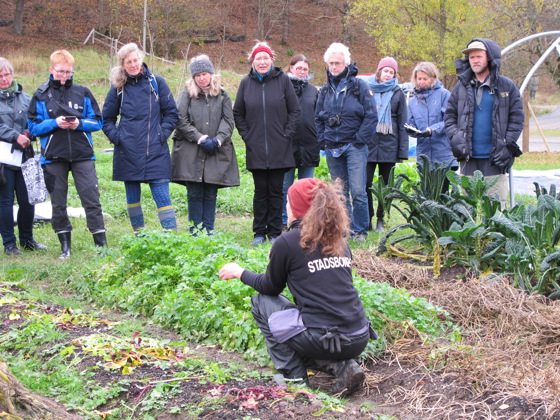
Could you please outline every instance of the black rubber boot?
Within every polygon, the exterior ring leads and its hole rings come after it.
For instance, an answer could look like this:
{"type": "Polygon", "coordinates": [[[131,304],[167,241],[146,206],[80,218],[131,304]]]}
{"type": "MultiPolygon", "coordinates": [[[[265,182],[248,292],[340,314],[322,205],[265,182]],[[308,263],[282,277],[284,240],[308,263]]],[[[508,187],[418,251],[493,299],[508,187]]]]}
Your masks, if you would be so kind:
{"type": "Polygon", "coordinates": [[[107,247],[106,234],[106,232],[99,232],[93,234],[93,239],[96,247],[107,247]]]}
{"type": "Polygon", "coordinates": [[[62,252],[60,256],[58,257],[61,259],[65,259],[71,256],[71,232],[65,232],[61,233],[58,233],[59,240],[61,244],[61,248],[62,252]]]}
{"type": "Polygon", "coordinates": [[[383,222],[383,218],[377,218],[377,223],[376,227],[375,232],[378,233],[384,232],[383,222]]]}
{"type": "Polygon", "coordinates": [[[333,363],[335,370],[335,382],[330,390],[334,394],[339,394],[342,396],[347,396],[357,391],[362,386],[365,379],[365,373],[354,359],[351,359],[333,363]]]}

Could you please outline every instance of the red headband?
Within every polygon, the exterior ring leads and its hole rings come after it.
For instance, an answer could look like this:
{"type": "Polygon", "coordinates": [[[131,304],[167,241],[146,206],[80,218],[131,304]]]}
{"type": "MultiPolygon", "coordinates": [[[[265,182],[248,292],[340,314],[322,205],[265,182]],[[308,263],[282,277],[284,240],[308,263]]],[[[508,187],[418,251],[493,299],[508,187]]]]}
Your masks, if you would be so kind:
{"type": "Polygon", "coordinates": [[[251,60],[255,60],[254,59],[257,53],[262,52],[266,52],[272,58],[273,58],[273,54],[272,51],[269,47],[262,45],[260,45],[254,49],[251,55],[251,60]]]}

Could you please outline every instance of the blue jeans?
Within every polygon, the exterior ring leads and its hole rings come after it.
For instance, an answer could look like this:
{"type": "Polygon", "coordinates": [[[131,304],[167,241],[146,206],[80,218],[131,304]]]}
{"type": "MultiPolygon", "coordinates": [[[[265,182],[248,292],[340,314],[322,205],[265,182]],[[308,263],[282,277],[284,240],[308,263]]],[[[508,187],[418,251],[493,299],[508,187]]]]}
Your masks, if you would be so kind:
{"type": "Polygon", "coordinates": [[[190,222],[194,223],[190,230],[193,232],[198,229],[199,230],[203,228],[206,229],[207,233],[211,233],[214,229],[217,196],[218,190],[218,186],[214,184],[199,182],[187,182],[188,214],[189,223],[190,222]]]}
{"type": "Polygon", "coordinates": [[[287,225],[288,221],[286,208],[287,196],[287,192],[289,188],[293,183],[295,179],[295,173],[296,169],[298,170],[298,179],[309,178],[313,178],[314,174],[314,167],[300,167],[300,168],[292,168],[287,171],[284,175],[283,188],[283,196],[282,217],[282,221],[283,225],[287,225]]]}
{"type": "Polygon", "coordinates": [[[21,170],[13,170],[5,167],[6,184],[0,187],[0,233],[2,237],[4,247],[10,247],[16,245],[16,237],[14,231],[14,223],[13,214],[14,196],[17,197],[19,208],[17,216],[20,244],[23,246],[28,243],[33,241],[33,232],[34,206],[29,204],[28,199],[27,191],[21,170]]]}
{"type": "Polygon", "coordinates": [[[352,143],[349,148],[342,153],[339,157],[334,157],[331,149],[326,149],[326,159],[332,180],[341,179],[344,184],[344,191],[348,213],[351,220],[351,228],[353,233],[366,235],[369,219],[368,203],[366,189],[367,167],[368,149],[366,145],[362,145],[356,146],[352,143]]]}

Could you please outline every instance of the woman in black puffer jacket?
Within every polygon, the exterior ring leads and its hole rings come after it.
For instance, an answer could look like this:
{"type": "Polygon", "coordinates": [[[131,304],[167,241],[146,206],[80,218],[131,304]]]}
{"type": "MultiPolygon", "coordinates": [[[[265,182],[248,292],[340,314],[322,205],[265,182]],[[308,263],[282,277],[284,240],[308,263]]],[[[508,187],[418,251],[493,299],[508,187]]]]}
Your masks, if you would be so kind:
{"type": "Polygon", "coordinates": [[[310,83],[309,71],[310,67],[308,59],[302,54],[297,54],[291,59],[287,74],[291,81],[299,101],[301,114],[299,122],[297,126],[296,133],[292,141],[292,147],[296,167],[289,170],[284,174],[282,220],[283,225],[287,225],[286,198],[288,189],[294,183],[296,168],[298,173],[298,179],[309,178],[314,178],[314,168],[318,166],[320,161],[320,149],[318,141],[314,117],[316,104],[319,91],[317,87],[310,83]]]}

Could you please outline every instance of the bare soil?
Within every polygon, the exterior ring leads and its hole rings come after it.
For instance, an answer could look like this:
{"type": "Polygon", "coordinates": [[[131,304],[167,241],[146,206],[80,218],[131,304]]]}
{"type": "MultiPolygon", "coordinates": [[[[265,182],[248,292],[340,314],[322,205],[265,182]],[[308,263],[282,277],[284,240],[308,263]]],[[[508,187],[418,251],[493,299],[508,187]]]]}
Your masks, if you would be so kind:
{"type": "MultiPolygon", "coordinates": [[[[428,342],[413,330],[389,345],[383,357],[363,364],[367,378],[362,390],[348,398],[342,411],[334,411],[316,397],[315,391],[328,392],[333,379],[319,372],[311,376],[311,390],[274,385],[267,374],[255,379],[243,375],[223,383],[206,382],[198,375],[176,382],[173,395],[153,414],[159,419],[188,418],[236,419],[247,418],[273,419],[322,417],[341,419],[369,419],[383,414],[402,419],[547,419],[560,418],[559,372],[560,346],[560,304],[542,298],[526,296],[513,289],[502,279],[487,280],[473,278],[465,268],[452,267],[445,269],[435,280],[429,268],[402,260],[393,260],[375,257],[371,252],[358,250],[354,255],[358,274],[373,281],[386,281],[396,287],[406,287],[412,295],[425,298],[449,311],[450,316],[461,328],[463,337],[460,344],[428,342]],[[182,407],[190,411],[168,412],[173,407],[182,407]],[[193,413],[192,407],[203,407],[193,413]]],[[[102,418],[123,401],[130,407],[137,407],[131,418],[142,418],[141,405],[157,384],[177,377],[181,370],[180,364],[142,363],[129,375],[123,375],[119,369],[98,368],[103,365],[101,358],[82,353],[78,347],[76,355],[82,359],[76,368],[79,372],[94,371],[92,380],[106,387],[128,378],[125,390],[95,413],[75,413],[88,418],[96,414],[102,418]]],[[[255,366],[238,354],[223,352],[218,348],[191,344],[188,356],[181,356],[181,348],[176,350],[177,357],[194,357],[226,366],[237,364],[255,372],[272,373],[270,369],[255,366]]],[[[76,325],[65,323],[59,326],[69,334],[68,341],[99,333],[114,334],[108,324],[76,325]]],[[[21,324],[22,320],[10,320],[8,315],[22,308],[26,303],[0,305],[0,334],[21,324]]],[[[173,332],[147,324],[148,335],[153,338],[181,341],[173,332]]],[[[46,311],[59,312],[65,309],[52,305],[46,311]]],[[[112,314],[112,319],[124,319],[123,314],[112,314]]]]}

